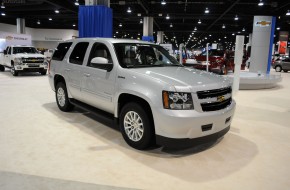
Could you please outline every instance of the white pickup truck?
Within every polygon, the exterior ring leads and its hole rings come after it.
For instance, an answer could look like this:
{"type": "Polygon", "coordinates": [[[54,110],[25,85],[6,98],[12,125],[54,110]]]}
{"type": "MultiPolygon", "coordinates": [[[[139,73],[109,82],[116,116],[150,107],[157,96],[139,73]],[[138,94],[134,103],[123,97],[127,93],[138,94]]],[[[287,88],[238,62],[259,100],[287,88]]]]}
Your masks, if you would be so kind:
{"type": "Polygon", "coordinates": [[[17,76],[19,72],[38,72],[42,74],[42,75],[46,75],[48,66],[47,64],[46,57],[38,52],[34,47],[30,46],[8,46],[4,51],[4,52],[0,54],[0,71],[5,71],[5,67],[10,69],[13,76],[17,76]]]}
{"type": "Polygon", "coordinates": [[[71,111],[75,105],[93,113],[115,119],[126,142],[131,146],[137,149],[145,149],[155,143],[166,147],[177,148],[191,146],[216,140],[228,132],[232,121],[236,104],[232,97],[231,82],[226,79],[215,74],[188,68],[181,65],[161,46],[143,41],[133,40],[102,38],[81,38],[60,43],[53,54],[49,72],[49,80],[51,87],[55,93],[57,105],[61,111],[71,111]]]}

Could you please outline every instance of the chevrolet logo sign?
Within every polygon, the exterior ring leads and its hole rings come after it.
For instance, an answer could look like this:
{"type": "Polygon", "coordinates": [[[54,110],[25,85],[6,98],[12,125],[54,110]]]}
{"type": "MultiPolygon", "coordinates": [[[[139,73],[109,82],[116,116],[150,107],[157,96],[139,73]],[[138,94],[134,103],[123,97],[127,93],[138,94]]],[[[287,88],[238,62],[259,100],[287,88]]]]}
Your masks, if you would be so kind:
{"type": "Polygon", "coordinates": [[[264,27],[272,25],[271,24],[271,22],[269,21],[258,21],[257,23],[256,21],[256,26],[264,27]]]}
{"type": "Polygon", "coordinates": [[[38,60],[36,59],[32,59],[31,62],[36,62],[38,60]]]}
{"type": "Polygon", "coordinates": [[[217,99],[218,102],[223,102],[225,99],[225,97],[223,96],[218,96],[217,99]]]}

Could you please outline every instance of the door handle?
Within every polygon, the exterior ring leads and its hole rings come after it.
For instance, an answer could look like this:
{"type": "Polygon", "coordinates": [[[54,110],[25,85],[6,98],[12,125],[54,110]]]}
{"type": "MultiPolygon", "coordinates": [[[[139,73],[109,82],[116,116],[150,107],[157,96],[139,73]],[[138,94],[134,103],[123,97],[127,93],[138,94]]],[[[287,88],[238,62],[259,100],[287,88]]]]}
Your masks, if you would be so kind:
{"type": "Polygon", "coordinates": [[[89,77],[90,77],[90,74],[86,73],[84,73],[84,76],[89,77]]]}
{"type": "Polygon", "coordinates": [[[72,69],[65,69],[66,72],[68,72],[72,69]]]}

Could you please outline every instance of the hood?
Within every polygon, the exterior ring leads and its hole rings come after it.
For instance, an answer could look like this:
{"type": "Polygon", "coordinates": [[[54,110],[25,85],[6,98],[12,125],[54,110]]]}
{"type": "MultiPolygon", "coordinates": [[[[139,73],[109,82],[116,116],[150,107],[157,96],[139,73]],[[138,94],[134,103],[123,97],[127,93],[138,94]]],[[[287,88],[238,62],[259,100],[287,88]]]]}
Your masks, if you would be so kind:
{"type": "Polygon", "coordinates": [[[131,69],[133,72],[151,77],[157,81],[161,81],[175,87],[176,91],[180,90],[184,91],[188,90],[192,92],[196,92],[196,91],[216,89],[227,87],[231,85],[231,82],[227,79],[221,76],[211,73],[194,69],[187,67],[152,67],[148,68],[137,68],[131,69]]]}
{"type": "Polygon", "coordinates": [[[14,57],[28,58],[34,57],[32,58],[38,57],[45,58],[45,56],[41,54],[37,53],[36,54],[24,53],[19,53],[14,55],[16,56],[14,57]]]}

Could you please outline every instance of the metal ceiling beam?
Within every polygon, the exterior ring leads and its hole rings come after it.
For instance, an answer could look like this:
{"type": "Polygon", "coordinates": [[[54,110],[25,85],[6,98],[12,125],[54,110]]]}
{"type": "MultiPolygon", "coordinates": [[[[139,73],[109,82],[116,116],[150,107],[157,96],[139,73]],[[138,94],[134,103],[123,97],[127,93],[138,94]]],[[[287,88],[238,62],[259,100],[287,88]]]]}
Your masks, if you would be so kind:
{"type": "MultiPolygon", "coordinates": [[[[238,4],[240,0],[236,0],[233,4],[232,2],[232,5],[226,9],[227,10],[223,12],[209,27],[207,27],[205,31],[208,31],[212,27],[225,15],[237,4],[238,4]]],[[[200,38],[203,34],[202,34],[198,37],[200,38]]]]}

